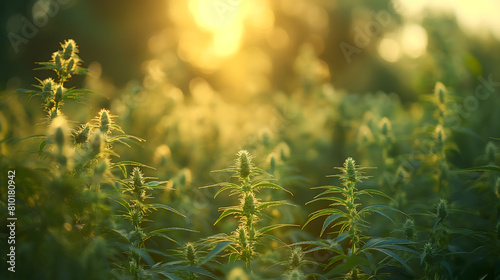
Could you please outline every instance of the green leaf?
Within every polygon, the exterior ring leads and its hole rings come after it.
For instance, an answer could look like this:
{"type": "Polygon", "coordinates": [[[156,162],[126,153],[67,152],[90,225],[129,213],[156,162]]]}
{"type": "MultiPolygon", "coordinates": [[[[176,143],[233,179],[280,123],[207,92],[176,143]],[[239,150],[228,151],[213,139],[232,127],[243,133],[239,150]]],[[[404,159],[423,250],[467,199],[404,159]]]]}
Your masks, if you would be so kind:
{"type": "Polygon", "coordinates": [[[352,256],[346,255],[339,255],[334,257],[330,260],[330,262],[326,265],[325,269],[329,267],[335,263],[339,261],[344,260],[344,261],[332,270],[332,273],[345,273],[349,271],[354,268],[356,268],[362,265],[366,265],[368,266],[373,265],[371,262],[364,258],[358,257],[360,256],[350,255],[352,256]]]}
{"type": "Polygon", "coordinates": [[[218,190],[214,196],[214,198],[218,196],[221,193],[226,190],[231,189],[239,189],[240,187],[239,185],[232,183],[226,183],[229,184],[225,186],[218,190]]]}
{"type": "Polygon", "coordinates": [[[186,216],[173,208],[169,206],[162,204],[151,204],[151,207],[156,208],[160,208],[170,211],[183,217],[187,217],[186,216]]]}
{"type": "Polygon", "coordinates": [[[151,181],[144,184],[143,187],[159,189],[171,189],[173,188],[168,188],[164,185],[168,182],[166,181],[151,181]]]}
{"type": "Polygon", "coordinates": [[[144,164],[133,161],[120,161],[122,162],[115,163],[111,165],[111,167],[120,166],[133,166],[144,167],[155,170],[155,168],[149,166],[144,164]]]}
{"type": "Polygon", "coordinates": [[[271,207],[276,206],[287,205],[291,206],[295,206],[295,205],[285,201],[270,201],[272,202],[267,202],[263,203],[257,207],[257,210],[262,210],[271,207]]]}
{"type": "MultiPolygon", "coordinates": [[[[120,135],[114,136],[108,140],[110,141],[108,142],[112,142],[110,143],[117,141],[121,139],[133,139],[139,142],[144,142],[145,140],[141,138],[129,135],[127,135],[123,134],[125,135],[120,135]]],[[[127,143],[121,142],[122,143],[126,144],[127,143]]]]}
{"type": "Polygon", "coordinates": [[[325,221],[323,225],[323,227],[321,231],[320,236],[322,236],[325,230],[331,223],[340,218],[344,216],[343,214],[332,214],[334,215],[330,215],[325,221]]]}
{"type": "Polygon", "coordinates": [[[170,241],[178,245],[180,245],[176,240],[162,233],[154,233],[152,232],[145,236],[144,240],[148,240],[149,238],[154,236],[161,237],[170,241]]]}
{"type": "Polygon", "coordinates": [[[39,152],[42,152],[47,143],[47,142],[48,141],[44,140],[40,143],[39,148],[39,152]]]}
{"type": "Polygon", "coordinates": [[[369,212],[368,213],[374,212],[379,214],[385,217],[391,221],[391,222],[395,223],[393,219],[388,216],[385,212],[378,208],[382,208],[386,206],[378,207],[380,206],[369,206],[364,208],[358,213],[362,214],[361,213],[369,212]]]}
{"type": "Polygon", "coordinates": [[[278,238],[272,235],[267,234],[263,234],[262,236],[268,239],[275,241],[280,244],[285,245],[283,246],[288,246],[287,244],[278,238]]]}
{"type": "MultiPolygon", "coordinates": [[[[380,209],[378,210],[384,209],[396,212],[408,217],[409,216],[405,213],[393,207],[384,205],[375,205],[373,206],[369,206],[364,208],[359,212],[363,212],[366,209],[370,210],[369,211],[373,209],[380,209]]],[[[377,212],[378,213],[382,215],[381,213],[377,212]]],[[[388,218],[391,220],[393,219],[388,218]]],[[[385,214],[384,216],[386,216],[385,214]]]]}
{"type": "Polygon", "coordinates": [[[125,230],[108,229],[108,231],[109,231],[124,239],[127,243],[130,243],[130,241],[127,234],[125,230]]]}
{"type": "Polygon", "coordinates": [[[256,190],[264,188],[272,189],[276,189],[285,191],[289,193],[289,194],[293,196],[293,193],[278,185],[273,183],[265,182],[261,182],[263,183],[259,183],[252,185],[252,189],[256,190]]]}
{"type": "Polygon", "coordinates": [[[21,141],[33,138],[45,137],[47,136],[43,134],[39,134],[37,135],[33,135],[22,138],[16,139],[11,140],[10,143],[10,144],[21,141]]]}
{"type": "Polygon", "coordinates": [[[145,251],[139,248],[135,247],[131,245],[128,247],[130,251],[133,251],[139,255],[147,264],[152,265],[154,264],[154,262],[150,255],[145,251]]]}
{"type": "Polygon", "coordinates": [[[322,209],[312,213],[310,217],[306,222],[302,228],[303,228],[309,223],[313,220],[322,216],[335,214],[339,214],[346,215],[341,210],[335,209],[322,209]]]}
{"type": "Polygon", "coordinates": [[[115,201],[117,202],[124,207],[127,211],[131,212],[131,209],[129,204],[123,199],[119,199],[115,201]]]}
{"type": "Polygon", "coordinates": [[[345,192],[344,188],[343,188],[336,186],[321,186],[317,187],[310,188],[312,189],[327,189],[318,195],[317,196],[323,195],[329,193],[343,193],[345,192]]]}
{"type": "Polygon", "coordinates": [[[390,200],[395,202],[395,200],[381,191],[372,189],[367,189],[359,191],[360,194],[369,194],[369,195],[373,194],[385,197],[386,198],[390,199],[390,200]]]}
{"type": "Polygon", "coordinates": [[[269,231],[279,228],[289,226],[295,226],[297,225],[287,224],[274,224],[276,225],[272,225],[264,227],[261,229],[259,231],[260,234],[263,234],[269,231]]]}
{"type": "Polygon", "coordinates": [[[225,241],[217,244],[205,257],[199,264],[199,265],[203,265],[204,264],[212,259],[221,252],[228,246],[233,243],[231,242],[233,241],[225,241]]]}
{"type": "Polygon", "coordinates": [[[385,254],[391,257],[397,261],[411,273],[414,274],[414,272],[403,259],[393,252],[392,251],[380,248],[373,248],[373,250],[376,250],[385,254]]]}
{"type": "Polygon", "coordinates": [[[220,220],[229,215],[236,214],[241,214],[242,212],[241,210],[232,208],[230,209],[228,209],[223,212],[219,217],[214,224],[214,225],[218,223],[220,220]]]}
{"type": "Polygon", "coordinates": [[[324,200],[335,201],[339,202],[341,205],[345,205],[346,203],[346,201],[340,198],[336,197],[318,197],[306,203],[306,205],[310,203],[311,203],[324,200]]]}
{"type": "Polygon", "coordinates": [[[500,167],[495,165],[485,165],[487,166],[482,166],[470,168],[462,169],[462,171],[491,171],[500,172],[500,167]]]}

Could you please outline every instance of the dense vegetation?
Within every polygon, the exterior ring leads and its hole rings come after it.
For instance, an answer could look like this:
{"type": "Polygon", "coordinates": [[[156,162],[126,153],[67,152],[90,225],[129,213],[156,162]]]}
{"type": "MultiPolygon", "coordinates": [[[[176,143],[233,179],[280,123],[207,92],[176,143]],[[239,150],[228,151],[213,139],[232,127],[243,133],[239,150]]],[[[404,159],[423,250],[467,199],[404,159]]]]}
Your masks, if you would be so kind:
{"type": "MultiPolygon", "coordinates": [[[[93,88],[85,90],[75,76],[91,77],[94,71],[80,59],[86,56],[74,40],[68,39],[44,62],[38,63],[35,86],[3,95],[0,114],[1,232],[8,225],[8,170],[15,170],[16,271],[8,272],[7,233],[1,238],[1,279],[410,279],[500,279],[500,213],[499,96],[491,76],[482,75],[477,82],[460,83],[454,74],[466,70],[452,68],[445,58],[454,59],[453,53],[431,53],[436,71],[442,79],[434,81],[413,100],[404,100],[395,93],[349,93],[335,89],[320,69],[321,63],[312,46],[305,44],[294,58],[296,73],[289,93],[279,92],[242,97],[237,101],[222,98],[203,78],[194,78],[189,85],[189,93],[184,93],[165,78],[149,73],[148,82],[155,86],[131,87],[106,98],[105,86],[89,78],[85,84],[93,88]]],[[[439,29],[430,41],[444,48],[451,44],[437,40],[439,29]]]]}

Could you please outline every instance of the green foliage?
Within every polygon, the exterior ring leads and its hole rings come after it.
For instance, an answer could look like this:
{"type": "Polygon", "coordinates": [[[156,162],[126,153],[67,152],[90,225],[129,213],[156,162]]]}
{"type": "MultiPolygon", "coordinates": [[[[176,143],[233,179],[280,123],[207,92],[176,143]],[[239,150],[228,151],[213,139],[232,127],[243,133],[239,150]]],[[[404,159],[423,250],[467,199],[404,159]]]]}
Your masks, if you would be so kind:
{"type": "Polygon", "coordinates": [[[272,182],[269,174],[263,170],[254,166],[251,155],[247,150],[242,150],[238,152],[235,164],[231,167],[217,172],[231,172],[234,176],[238,178],[239,184],[227,182],[219,183],[207,187],[221,187],[216,193],[215,197],[224,191],[230,190],[230,195],[238,195],[241,204],[236,206],[220,208],[223,212],[215,222],[215,225],[224,218],[232,215],[238,218],[238,228],[230,235],[215,236],[209,239],[213,242],[232,242],[228,247],[230,262],[238,259],[242,261],[248,269],[252,260],[258,255],[256,247],[262,237],[266,237],[276,241],[276,238],[268,234],[269,231],[286,226],[285,224],[276,224],[264,227],[256,226],[263,215],[264,210],[270,207],[286,205],[293,205],[285,201],[262,201],[257,198],[257,193],[263,189],[273,189],[286,191],[284,188],[272,182]],[[265,178],[255,179],[251,177],[260,176],[265,178]]]}
{"type": "MultiPolygon", "coordinates": [[[[499,103],[495,95],[478,110],[466,116],[458,103],[469,99],[475,87],[454,82],[451,66],[440,58],[434,61],[439,68],[448,69],[442,82],[426,81],[414,89],[419,92],[418,100],[405,101],[395,94],[377,93],[347,93],[336,89],[313,70],[323,65],[310,46],[299,48],[291,92],[258,93],[238,105],[223,98],[201,78],[194,79],[185,87],[149,73],[144,88],[132,85],[106,94],[106,99],[87,97],[91,91],[72,86],[75,76],[89,73],[79,56],[79,48],[73,40],[66,40],[47,62],[39,63],[40,69],[56,75],[36,78],[35,90],[18,90],[29,98],[8,97],[0,106],[0,171],[16,170],[17,257],[19,269],[16,275],[21,279],[402,279],[496,279],[500,270],[500,170],[495,126],[499,124],[493,109],[499,103]],[[340,174],[324,177],[331,163],[343,161],[340,174]],[[213,172],[208,172],[225,164],[239,150],[231,167],[213,172]],[[338,185],[330,185],[330,176],[340,180],[338,185]],[[126,131],[149,140],[128,135],[126,131]],[[208,181],[217,183],[204,188],[208,181]]],[[[0,189],[3,221],[8,217],[7,188],[0,189]]],[[[428,38],[437,46],[448,47],[436,33],[428,38]]],[[[103,81],[86,81],[91,87],[106,89],[103,81]]],[[[447,54],[449,61],[460,61],[462,57],[447,54]]]]}
{"type": "Polygon", "coordinates": [[[363,167],[358,166],[352,158],[346,158],[343,168],[336,168],[343,172],[339,175],[334,175],[341,179],[343,187],[331,186],[318,187],[326,190],[319,194],[311,202],[324,200],[331,201],[330,208],[322,209],[312,213],[305,225],[319,217],[328,216],[323,225],[320,235],[329,227],[336,228],[337,239],[314,242],[303,242],[297,243],[313,247],[308,251],[327,250],[337,255],[330,259],[325,268],[329,268],[335,264],[341,263],[326,275],[341,275],[347,279],[358,279],[376,275],[378,270],[383,270],[387,257],[374,263],[373,252],[382,253],[398,262],[411,273],[413,272],[406,262],[398,255],[398,251],[404,251],[417,254],[417,252],[405,246],[411,244],[411,241],[388,238],[371,238],[364,233],[369,226],[369,222],[366,218],[369,214],[376,213],[392,221],[394,220],[387,214],[387,210],[397,212],[402,212],[387,205],[374,205],[363,207],[359,202],[361,195],[375,195],[387,197],[383,192],[371,189],[358,190],[356,185],[369,177],[363,175],[363,167]],[[349,246],[346,253],[341,244],[345,239],[349,240],[349,246]],[[360,267],[364,267],[363,273],[359,272],[360,267]],[[345,198],[340,198],[335,194],[340,194],[345,198]]]}

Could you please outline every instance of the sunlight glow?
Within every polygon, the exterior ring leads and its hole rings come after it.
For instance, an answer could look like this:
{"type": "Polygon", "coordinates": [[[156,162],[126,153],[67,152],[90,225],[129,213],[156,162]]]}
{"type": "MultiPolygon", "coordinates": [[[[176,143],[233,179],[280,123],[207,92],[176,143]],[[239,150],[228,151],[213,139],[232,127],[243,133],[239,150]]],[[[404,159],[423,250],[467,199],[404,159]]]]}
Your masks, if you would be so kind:
{"type": "Polygon", "coordinates": [[[397,41],[391,38],[386,37],[381,40],[381,41],[378,47],[378,51],[381,57],[385,60],[389,62],[396,62],[400,57],[400,52],[401,54],[399,43],[398,45],[397,41]]]}
{"type": "Polygon", "coordinates": [[[205,30],[209,31],[212,35],[212,40],[210,45],[211,53],[219,57],[231,56],[239,50],[243,33],[244,7],[242,0],[189,0],[189,8],[193,16],[197,25],[205,30]]]}
{"type": "Polygon", "coordinates": [[[392,0],[401,4],[401,11],[405,17],[422,17],[426,14],[425,9],[429,7],[432,11],[453,12],[457,17],[458,23],[467,31],[472,34],[478,35],[488,35],[490,32],[500,39],[500,29],[496,27],[500,26],[500,17],[498,17],[498,11],[500,11],[500,1],[492,0],[478,0],[474,1],[466,0],[451,0],[433,1],[429,0],[415,1],[410,1],[392,0]]]}
{"type": "Polygon", "coordinates": [[[410,24],[403,27],[401,37],[401,43],[403,51],[405,54],[412,58],[417,58],[424,54],[427,46],[427,34],[424,28],[419,25],[414,24],[410,24]]]}

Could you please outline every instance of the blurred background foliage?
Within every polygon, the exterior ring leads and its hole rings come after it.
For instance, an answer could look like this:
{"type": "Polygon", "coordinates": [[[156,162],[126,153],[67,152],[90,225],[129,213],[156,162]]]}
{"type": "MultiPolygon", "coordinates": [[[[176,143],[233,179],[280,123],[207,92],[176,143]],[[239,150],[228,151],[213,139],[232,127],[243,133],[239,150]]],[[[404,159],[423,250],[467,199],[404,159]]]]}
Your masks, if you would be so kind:
{"type": "MultiPolygon", "coordinates": [[[[78,43],[84,67],[89,67],[89,75],[76,77],[68,85],[92,90],[86,105],[68,102],[63,111],[75,126],[87,122],[103,108],[109,109],[125,132],[146,139],[145,143],[114,149],[122,158],[153,166],[157,170],[144,170],[145,174],[167,181],[174,189],[158,193],[156,199],[174,207],[187,217],[172,217],[160,212],[150,214],[154,225],[180,226],[195,229],[200,233],[173,234],[181,244],[221,232],[228,233],[236,227],[236,221],[213,225],[221,206],[231,205],[235,198],[224,195],[214,201],[213,191],[199,187],[228,180],[227,175],[209,172],[230,166],[238,149],[248,149],[254,156],[256,165],[272,173],[294,196],[280,198],[293,201],[298,207],[270,211],[270,215],[281,222],[302,225],[318,205],[303,205],[317,194],[309,187],[332,183],[332,166],[341,166],[346,157],[353,156],[362,166],[378,167],[368,172],[372,182],[396,200],[395,207],[408,213],[432,211],[441,197],[480,219],[456,219],[456,227],[488,232],[498,218],[498,200],[494,194],[495,174],[460,173],[460,169],[489,164],[498,164],[497,141],[490,138],[500,138],[499,70],[500,54],[499,3],[492,1],[450,1],[409,3],[405,1],[245,0],[164,0],[124,1],[94,0],[2,1],[0,8],[0,55],[2,59],[0,73],[0,152],[3,168],[18,168],[28,184],[44,174],[29,175],[29,168],[35,168],[37,140],[11,141],[47,131],[41,120],[44,116],[37,101],[12,93],[18,88],[29,88],[37,82],[33,77],[34,62],[46,61],[65,39],[72,38],[78,43]],[[441,104],[434,96],[437,82],[444,84],[447,99],[441,104]],[[489,141],[494,143],[493,162],[488,162],[486,146],[489,141]],[[444,134],[441,154],[435,141],[440,128],[444,134]],[[479,99],[476,89],[479,85],[488,97],[479,99]],[[13,42],[13,34],[26,37],[33,37],[13,42]],[[495,81],[486,87],[484,81],[495,81]]],[[[288,242],[317,238],[322,221],[314,221],[302,231],[297,229],[278,231],[276,236],[288,242]]],[[[371,235],[390,235],[392,230],[381,223],[372,226],[371,235]]],[[[46,72],[36,71],[37,78],[46,78],[46,72]]],[[[173,244],[160,242],[159,247],[170,248],[173,244]]],[[[18,197],[22,200],[24,186],[20,185],[18,197]]],[[[100,240],[90,245],[102,250],[100,240]]],[[[5,199],[5,187],[0,191],[5,199]]]]}

